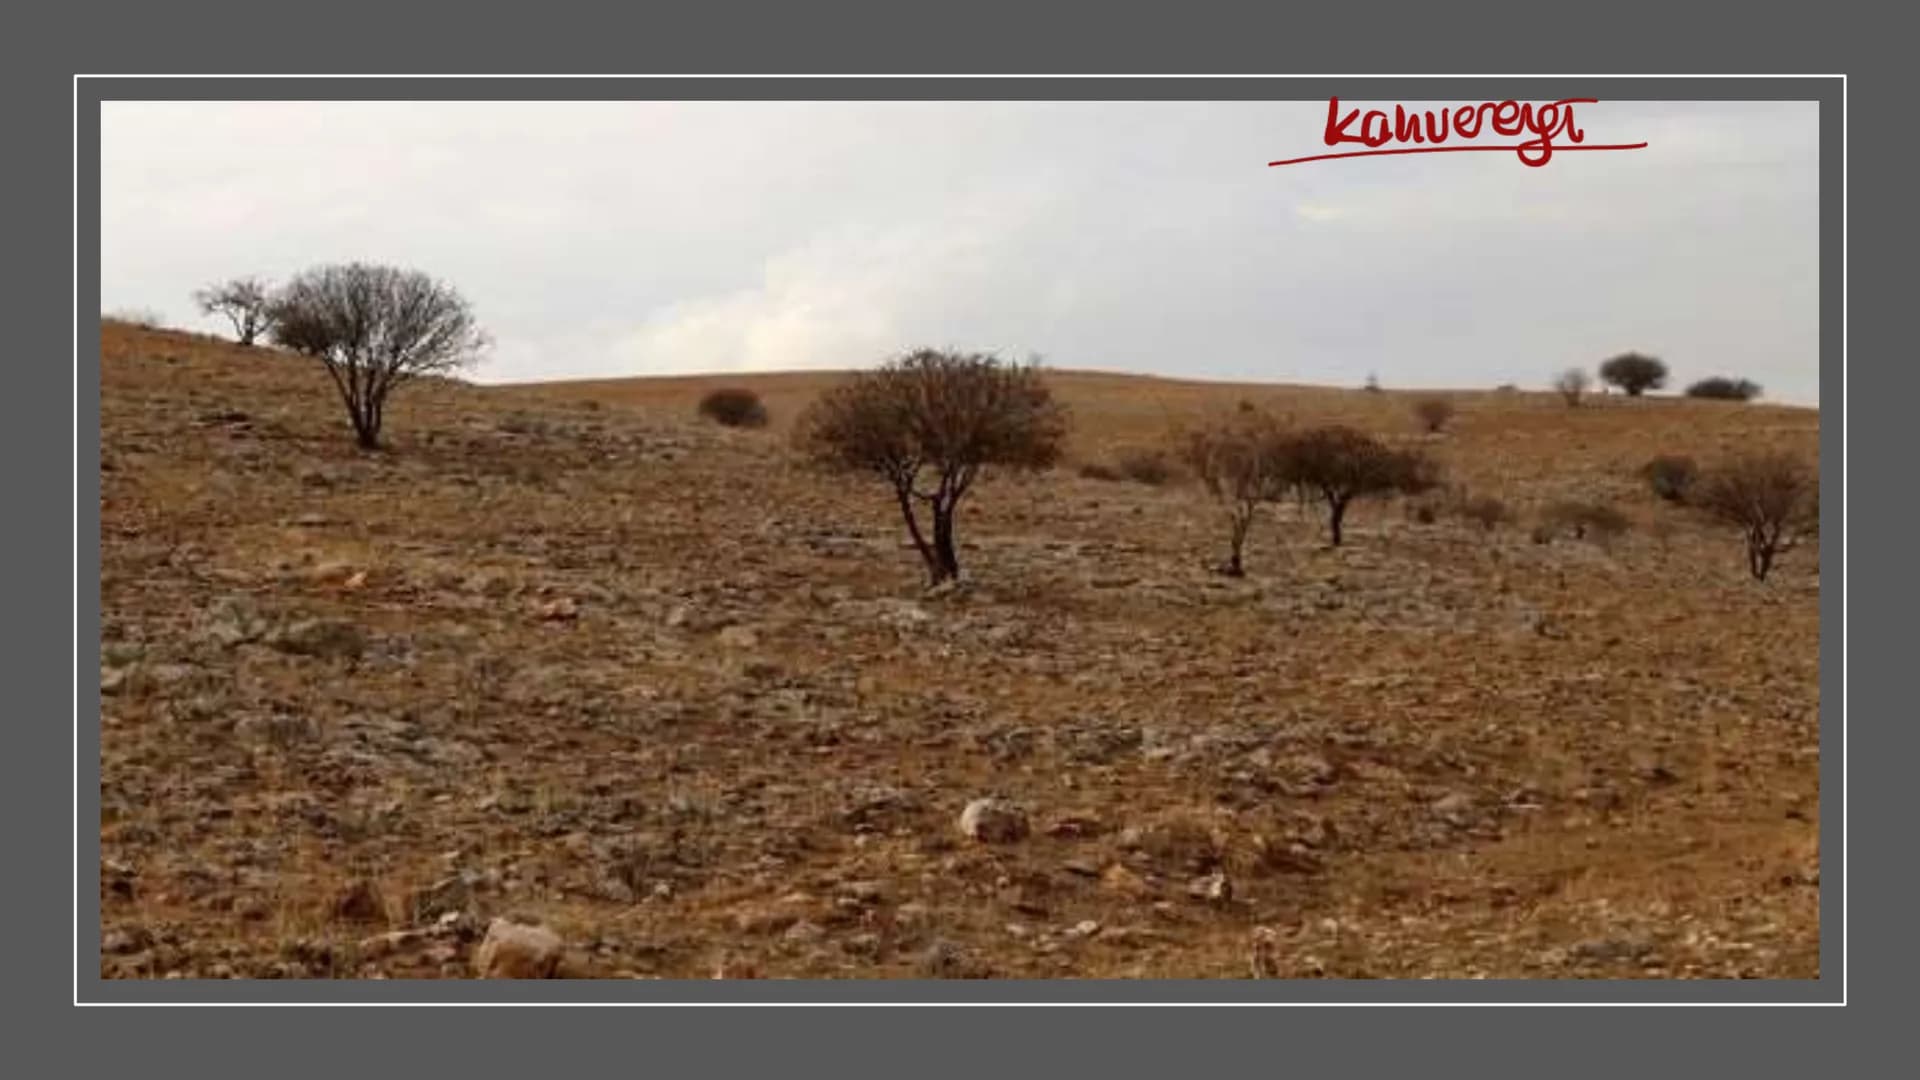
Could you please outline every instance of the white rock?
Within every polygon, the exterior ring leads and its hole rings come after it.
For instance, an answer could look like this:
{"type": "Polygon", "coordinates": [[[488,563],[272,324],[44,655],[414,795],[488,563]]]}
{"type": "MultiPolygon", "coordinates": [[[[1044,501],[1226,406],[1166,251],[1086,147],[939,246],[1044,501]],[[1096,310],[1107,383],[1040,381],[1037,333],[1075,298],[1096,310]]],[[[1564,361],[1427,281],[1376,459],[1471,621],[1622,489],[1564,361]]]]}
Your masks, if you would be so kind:
{"type": "Polygon", "coordinates": [[[959,820],[960,832],[972,839],[985,843],[1002,843],[1015,841],[1025,838],[1030,830],[1028,819],[1023,811],[1005,800],[994,798],[982,798],[971,801],[964,809],[959,820]]]}
{"type": "Polygon", "coordinates": [[[553,978],[562,955],[562,938],[546,926],[516,923],[503,918],[495,918],[489,926],[486,936],[475,953],[475,968],[481,978],[553,978]]]}

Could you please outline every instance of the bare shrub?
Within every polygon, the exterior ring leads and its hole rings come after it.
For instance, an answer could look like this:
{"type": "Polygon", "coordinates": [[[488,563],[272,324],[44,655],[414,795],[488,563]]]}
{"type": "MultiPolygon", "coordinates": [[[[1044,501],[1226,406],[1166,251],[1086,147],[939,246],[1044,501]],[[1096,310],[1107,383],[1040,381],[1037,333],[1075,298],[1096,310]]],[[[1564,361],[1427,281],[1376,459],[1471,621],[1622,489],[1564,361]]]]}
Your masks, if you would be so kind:
{"type": "Polygon", "coordinates": [[[1649,461],[1640,471],[1656,495],[1669,502],[1686,503],[1689,491],[1697,478],[1698,468],[1693,458],[1682,455],[1660,455],[1649,461]]]}
{"type": "Polygon", "coordinates": [[[1101,462],[1089,462],[1081,465],[1078,470],[1078,474],[1083,478],[1106,482],[1119,482],[1125,479],[1122,473],[1115,467],[1101,462]]]}
{"type": "Polygon", "coordinates": [[[1515,516],[1503,501],[1493,496],[1478,496],[1463,499],[1458,505],[1458,513],[1464,519],[1490,532],[1513,521],[1515,516]]]}
{"type": "Polygon", "coordinates": [[[1611,358],[1600,365],[1599,373],[1602,380],[1620,388],[1630,397],[1640,397],[1647,389],[1659,389],[1665,385],[1668,375],[1667,365],[1659,359],[1635,352],[1629,352],[1611,358]]]}
{"type": "Polygon", "coordinates": [[[1756,580],[1765,580],[1778,554],[1794,546],[1803,537],[1817,535],[1818,497],[1817,481],[1808,465],[1792,455],[1775,451],[1743,455],[1717,467],[1702,477],[1697,487],[1694,503],[1714,518],[1740,527],[1745,537],[1749,571],[1756,580]]]}
{"type": "Polygon", "coordinates": [[[1168,452],[1162,449],[1147,447],[1134,447],[1121,450],[1114,455],[1115,467],[1122,476],[1134,482],[1154,486],[1161,486],[1173,481],[1177,472],[1168,452]]]}
{"type": "Polygon", "coordinates": [[[1260,503],[1278,500],[1288,490],[1282,458],[1286,438],[1278,419],[1244,402],[1237,412],[1186,434],[1182,447],[1184,461],[1208,492],[1226,511],[1229,528],[1229,554],[1220,572],[1235,577],[1244,576],[1243,549],[1260,503]]]}
{"type": "Polygon", "coordinates": [[[1690,385],[1685,392],[1689,398],[1745,402],[1756,399],[1761,395],[1762,389],[1758,384],[1746,379],[1737,379],[1721,376],[1713,376],[1698,381],[1690,385]]]}
{"type": "Polygon", "coordinates": [[[725,426],[756,428],[765,426],[769,421],[769,414],[757,393],[746,388],[721,388],[710,391],[701,398],[697,408],[700,415],[725,426]]]}
{"type": "Polygon", "coordinates": [[[143,308],[124,308],[103,313],[102,317],[103,321],[118,322],[150,330],[162,329],[164,325],[164,316],[156,310],[143,308]]]}
{"type": "Polygon", "coordinates": [[[1553,384],[1554,388],[1563,398],[1568,407],[1578,407],[1591,384],[1591,377],[1584,369],[1573,367],[1565,370],[1557,376],[1553,384]]]}
{"type": "Polygon", "coordinates": [[[1452,402],[1443,398],[1431,397],[1419,400],[1413,406],[1413,412],[1425,430],[1431,433],[1438,433],[1444,430],[1456,413],[1456,408],[1452,402]]]}
{"type": "Polygon", "coordinates": [[[796,429],[797,444],[812,460],[826,467],[875,473],[890,485],[910,535],[934,585],[957,578],[960,572],[954,537],[954,516],[957,506],[989,466],[1030,472],[1055,465],[1066,430],[1066,411],[1052,396],[1036,364],[1008,364],[991,355],[921,349],[891,360],[876,370],[860,373],[827,391],[808,408],[796,429]],[[922,531],[918,508],[925,506],[932,519],[932,540],[922,531]]]}
{"type": "Polygon", "coordinates": [[[1319,497],[1327,507],[1331,545],[1338,547],[1342,543],[1344,517],[1354,498],[1400,493],[1416,495],[1437,486],[1440,473],[1437,463],[1418,451],[1393,448],[1368,435],[1345,426],[1333,425],[1308,430],[1285,439],[1279,449],[1281,478],[1304,498],[1319,497]]]}
{"type": "Polygon", "coordinates": [[[263,279],[256,277],[239,277],[227,281],[215,283],[194,292],[192,299],[203,314],[220,314],[232,324],[237,343],[243,347],[251,347],[259,337],[270,330],[272,319],[272,298],[270,285],[263,279]]]}
{"type": "Polygon", "coordinates": [[[473,359],[488,344],[463,296],[421,271],[359,263],[319,266],[297,275],[274,297],[270,329],[276,343],[319,360],[335,384],[361,448],[377,448],[388,396],[398,387],[420,376],[452,373],[473,359]]]}
{"type": "MultiPolygon", "coordinates": [[[[1605,545],[1627,532],[1631,526],[1631,520],[1611,505],[1590,501],[1566,500],[1548,505],[1539,515],[1545,538],[1563,534],[1578,539],[1590,539],[1605,545]]],[[[1536,530],[1536,542],[1544,542],[1540,530],[1536,530]]]]}

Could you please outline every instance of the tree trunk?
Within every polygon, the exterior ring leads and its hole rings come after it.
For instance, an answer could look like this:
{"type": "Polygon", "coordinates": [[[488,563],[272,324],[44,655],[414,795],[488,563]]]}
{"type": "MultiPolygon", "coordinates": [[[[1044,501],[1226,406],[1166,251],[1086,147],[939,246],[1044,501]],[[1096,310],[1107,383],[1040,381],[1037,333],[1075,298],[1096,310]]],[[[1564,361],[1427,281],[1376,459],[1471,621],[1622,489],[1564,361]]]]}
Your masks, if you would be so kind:
{"type": "Polygon", "coordinates": [[[934,585],[958,577],[960,570],[954,545],[953,526],[954,503],[950,501],[936,501],[933,506],[934,518],[934,552],[937,562],[933,575],[934,585]]]}
{"type": "Polygon", "coordinates": [[[1251,511],[1238,509],[1231,515],[1230,558],[1222,571],[1229,577],[1244,577],[1243,558],[1244,542],[1250,530],[1252,520],[1251,511]]]}
{"type": "Polygon", "coordinates": [[[1757,537],[1749,540],[1749,568],[1754,578],[1759,581],[1764,581],[1769,573],[1775,553],[1775,544],[1763,538],[1757,537]]]}
{"type": "Polygon", "coordinates": [[[1331,545],[1335,547],[1341,546],[1343,538],[1343,519],[1348,506],[1349,500],[1345,498],[1329,498],[1330,516],[1330,529],[1331,545]]]}
{"type": "Polygon", "coordinates": [[[910,488],[897,486],[896,491],[897,499],[911,538],[926,567],[931,579],[937,584],[940,580],[940,565],[933,549],[927,542],[918,523],[910,488]]]}

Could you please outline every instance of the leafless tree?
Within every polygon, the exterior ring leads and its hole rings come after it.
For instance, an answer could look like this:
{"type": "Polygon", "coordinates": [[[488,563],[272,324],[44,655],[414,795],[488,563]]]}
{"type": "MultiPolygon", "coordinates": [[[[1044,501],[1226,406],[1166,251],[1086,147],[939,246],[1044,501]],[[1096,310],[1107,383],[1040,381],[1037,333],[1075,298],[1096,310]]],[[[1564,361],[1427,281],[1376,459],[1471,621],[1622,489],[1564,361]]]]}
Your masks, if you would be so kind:
{"type": "Polygon", "coordinates": [[[1282,461],[1286,435],[1281,424],[1268,413],[1247,405],[1232,414],[1185,433],[1182,442],[1182,457],[1212,497],[1226,509],[1229,528],[1229,555],[1220,572],[1235,577],[1244,576],[1243,553],[1245,544],[1260,504],[1279,500],[1289,488],[1282,461]]]}
{"type": "Polygon", "coordinates": [[[1066,409],[1053,398],[1037,363],[1011,364],[987,354],[920,349],[891,360],[876,370],[859,373],[829,390],[808,407],[796,426],[797,445],[814,461],[827,467],[878,474],[890,485],[908,531],[934,585],[958,578],[960,571],[954,532],[955,510],[987,468],[1040,471],[1056,464],[1066,432],[1066,409]],[[931,517],[931,539],[921,525],[921,508],[931,517]]]}
{"type": "Polygon", "coordinates": [[[192,298],[203,314],[220,314],[232,324],[238,344],[244,347],[251,347],[259,337],[270,330],[272,316],[272,297],[270,285],[261,278],[249,276],[212,284],[195,292],[192,298]]]}
{"type": "Polygon", "coordinates": [[[1568,407],[1579,407],[1585,393],[1591,385],[1591,377],[1583,368],[1570,367],[1557,376],[1554,383],[1554,388],[1564,399],[1568,407]]]}
{"type": "Polygon", "coordinates": [[[1756,580],[1765,580],[1778,554],[1794,546],[1803,537],[1818,535],[1818,482],[1810,468],[1794,455],[1778,452],[1760,452],[1740,456],[1708,472],[1696,485],[1693,502],[1709,515],[1739,527],[1745,536],[1749,571],[1756,580]]]}
{"type": "Polygon", "coordinates": [[[388,396],[407,381],[425,375],[447,374],[459,369],[483,351],[489,341],[477,325],[468,302],[452,288],[419,271],[358,263],[319,266],[294,277],[275,297],[271,309],[271,332],[276,343],[320,360],[337,388],[361,447],[377,448],[388,396]]]}
{"type": "Polygon", "coordinates": [[[1282,470],[1285,480],[1305,497],[1318,497],[1327,505],[1331,544],[1337,547],[1343,542],[1343,519],[1354,498],[1395,493],[1417,494],[1435,487],[1440,479],[1438,465],[1419,451],[1393,448],[1364,433],[1345,426],[1333,425],[1308,430],[1288,438],[1284,449],[1282,470]]]}

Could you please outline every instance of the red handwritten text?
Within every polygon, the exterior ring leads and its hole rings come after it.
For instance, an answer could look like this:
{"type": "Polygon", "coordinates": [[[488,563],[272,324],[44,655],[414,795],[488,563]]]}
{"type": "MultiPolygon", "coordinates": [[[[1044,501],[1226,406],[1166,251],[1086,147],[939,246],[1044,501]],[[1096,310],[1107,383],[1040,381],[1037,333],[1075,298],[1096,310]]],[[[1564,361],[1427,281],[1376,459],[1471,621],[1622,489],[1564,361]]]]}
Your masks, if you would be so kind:
{"type": "Polygon", "coordinates": [[[1575,124],[1574,105],[1597,103],[1597,99],[1569,98],[1538,105],[1510,100],[1412,112],[1397,104],[1390,117],[1385,111],[1352,109],[1341,115],[1339,98],[1330,98],[1323,140],[1328,147],[1359,143],[1370,149],[1322,154],[1270,162],[1271,166],[1341,158],[1420,153],[1512,151],[1529,167],[1546,166],[1557,150],[1620,150],[1644,148],[1647,144],[1585,144],[1585,132],[1575,124]],[[1440,145],[1452,138],[1463,141],[1478,138],[1483,130],[1502,137],[1532,136],[1514,144],[1440,145]],[[1403,145],[1383,150],[1390,142],[1403,145]]]}

